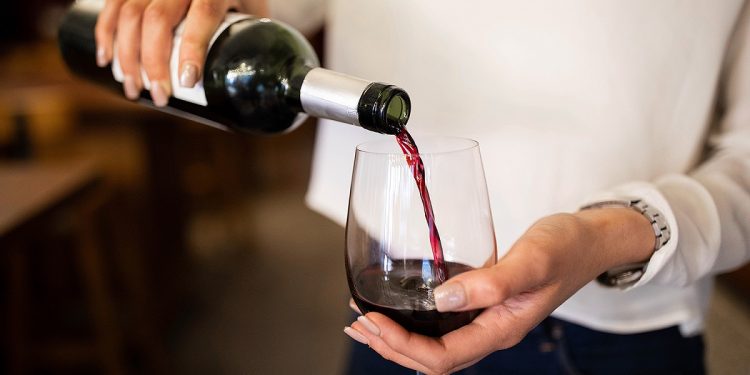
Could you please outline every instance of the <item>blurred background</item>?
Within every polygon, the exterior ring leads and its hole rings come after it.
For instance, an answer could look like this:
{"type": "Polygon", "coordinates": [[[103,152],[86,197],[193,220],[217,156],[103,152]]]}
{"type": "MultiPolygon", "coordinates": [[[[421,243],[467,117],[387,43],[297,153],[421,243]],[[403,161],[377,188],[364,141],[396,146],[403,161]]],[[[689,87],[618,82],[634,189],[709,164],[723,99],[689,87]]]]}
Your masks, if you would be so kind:
{"type": "MultiPolygon", "coordinates": [[[[306,208],[303,199],[308,177],[315,131],[312,119],[288,136],[262,137],[226,133],[127,102],[118,95],[71,77],[59,57],[55,38],[56,26],[69,1],[59,0],[8,1],[0,15],[0,323],[0,373],[19,374],[191,374],[340,373],[346,360],[347,340],[341,329],[351,321],[343,262],[344,229],[306,208]]],[[[707,332],[709,365],[713,374],[750,374],[750,268],[720,277],[714,294],[707,332]]],[[[275,1],[271,9],[280,18],[311,14],[275,1]]],[[[312,23],[303,27],[318,50],[323,50],[323,32],[312,23]]]]}

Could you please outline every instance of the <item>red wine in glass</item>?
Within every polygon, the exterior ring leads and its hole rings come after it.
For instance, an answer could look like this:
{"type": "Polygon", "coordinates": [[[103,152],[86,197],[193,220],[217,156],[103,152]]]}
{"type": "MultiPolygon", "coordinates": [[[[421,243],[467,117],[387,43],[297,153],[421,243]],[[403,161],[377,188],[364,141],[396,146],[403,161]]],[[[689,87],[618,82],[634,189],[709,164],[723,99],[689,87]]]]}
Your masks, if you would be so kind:
{"type": "MultiPolygon", "coordinates": [[[[409,331],[432,337],[438,337],[463,326],[469,323],[479,314],[480,310],[457,312],[440,312],[436,310],[432,293],[439,284],[432,277],[425,278],[424,272],[432,272],[432,263],[426,259],[409,259],[398,261],[398,266],[391,271],[385,271],[386,267],[381,264],[375,264],[362,270],[356,275],[347,274],[353,299],[361,311],[382,313],[401,325],[409,331]]],[[[471,270],[474,268],[458,263],[444,261],[443,265],[454,275],[471,270]]]]}
{"type": "Polygon", "coordinates": [[[440,236],[435,221],[435,216],[425,178],[425,168],[417,146],[414,140],[405,127],[396,135],[396,139],[406,158],[408,164],[411,170],[421,198],[427,223],[435,268],[435,279],[438,285],[446,281],[450,276],[449,269],[445,263],[440,236]]]}

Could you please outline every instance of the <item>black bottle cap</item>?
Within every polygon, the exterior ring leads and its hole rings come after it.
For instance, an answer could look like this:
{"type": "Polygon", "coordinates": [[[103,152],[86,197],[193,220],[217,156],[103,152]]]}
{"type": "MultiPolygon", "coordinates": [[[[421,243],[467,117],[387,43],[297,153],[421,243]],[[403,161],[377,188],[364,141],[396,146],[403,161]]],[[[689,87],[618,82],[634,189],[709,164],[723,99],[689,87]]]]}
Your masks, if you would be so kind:
{"type": "Polygon", "coordinates": [[[411,105],[409,96],[404,90],[393,85],[387,85],[380,83],[372,83],[367,87],[360,100],[358,106],[358,115],[361,126],[366,129],[381,133],[394,135],[399,133],[407,123],[411,112],[411,105]]]}

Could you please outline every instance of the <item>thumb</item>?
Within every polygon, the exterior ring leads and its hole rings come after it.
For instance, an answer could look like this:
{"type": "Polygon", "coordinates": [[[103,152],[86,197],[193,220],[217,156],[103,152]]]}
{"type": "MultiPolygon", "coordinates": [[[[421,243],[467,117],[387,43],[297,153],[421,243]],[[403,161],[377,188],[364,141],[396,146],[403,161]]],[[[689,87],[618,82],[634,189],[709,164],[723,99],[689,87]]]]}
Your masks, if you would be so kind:
{"type": "Polygon", "coordinates": [[[454,277],[435,289],[434,293],[436,306],[439,311],[463,311],[484,308],[497,305],[509,298],[525,291],[533,289],[541,283],[536,272],[531,272],[523,258],[518,256],[512,257],[506,256],[495,265],[491,267],[466,272],[454,277]]]}

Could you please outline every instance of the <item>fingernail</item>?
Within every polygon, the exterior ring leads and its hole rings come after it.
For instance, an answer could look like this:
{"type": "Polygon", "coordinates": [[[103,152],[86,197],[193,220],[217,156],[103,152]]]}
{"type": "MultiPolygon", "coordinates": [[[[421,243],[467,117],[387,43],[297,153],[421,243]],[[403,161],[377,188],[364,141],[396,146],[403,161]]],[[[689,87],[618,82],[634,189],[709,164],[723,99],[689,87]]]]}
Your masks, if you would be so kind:
{"type": "Polygon", "coordinates": [[[467,302],[465,290],[461,284],[457,282],[442,285],[436,288],[434,292],[436,307],[438,311],[452,311],[463,307],[467,302]]]}
{"type": "Polygon", "coordinates": [[[134,78],[130,75],[125,75],[123,79],[123,83],[124,89],[125,94],[128,99],[133,100],[137,99],[139,97],[140,91],[137,87],[134,78]]]}
{"type": "Polygon", "coordinates": [[[367,316],[362,315],[357,318],[358,321],[371,333],[376,336],[380,336],[381,332],[379,328],[373,321],[366,317],[367,316]]]}
{"type": "Polygon", "coordinates": [[[179,80],[182,87],[193,87],[197,82],[198,76],[198,72],[197,68],[194,64],[190,63],[186,63],[183,67],[180,74],[179,80]]]}
{"type": "Polygon", "coordinates": [[[151,87],[151,96],[154,104],[158,107],[163,107],[167,105],[170,94],[168,89],[166,86],[165,82],[161,81],[153,81],[151,87]]]}
{"type": "Polygon", "coordinates": [[[102,47],[97,47],[96,55],[97,65],[100,67],[104,67],[107,65],[106,52],[104,48],[102,47]]]}
{"type": "Polygon", "coordinates": [[[361,314],[361,312],[355,302],[351,299],[349,301],[349,305],[351,309],[360,314],[361,314]]]}
{"type": "Polygon", "coordinates": [[[368,339],[363,335],[354,329],[350,327],[345,327],[343,332],[356,341],[360,342],[361,344],[368,345],[369,343],[368,339]]]}

